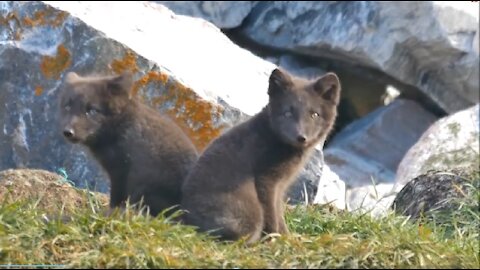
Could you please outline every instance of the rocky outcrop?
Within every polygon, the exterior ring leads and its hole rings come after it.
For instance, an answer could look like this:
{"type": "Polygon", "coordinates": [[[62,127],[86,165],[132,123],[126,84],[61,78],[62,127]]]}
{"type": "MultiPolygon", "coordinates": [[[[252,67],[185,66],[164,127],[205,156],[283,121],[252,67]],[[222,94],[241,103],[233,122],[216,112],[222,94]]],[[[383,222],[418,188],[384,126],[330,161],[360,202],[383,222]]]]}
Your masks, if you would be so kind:
{"type": "Polygon", "coordinates": [[[256,1],[154,1],[160,4],[164,5],[177,14],[182,15],[188,15],[188,16],[201,18],[212,23],[220,28],[234,28],[239,26],[251,11],[256,1]]]}
{"type": "MultiPolygon", "coordinates": [[[[354,67],[361,67],[366,71],[379,71],[386,76],[382,79],[385,84],[391,84],[405,92],[412,86],[427,96],[446,112],[451,113],[467,108],[479,99],[479,72],[478,37],[478,19],[460,10],[432,2],[383,2],[379,1],[343,2],[316,2],[274,1],[258,3],[237,32],[252,44],[264,46],[264,50],[272,49],[285,51],[314,58],[323,58],[345,63],[354,67]]],[[[470,3],[473,9],[478,9],[478,3],[470,3]]]]}
{"type": "Polygon", "coordinates": [[[447,170],[453,168],[480,168],[479,142],[480,134],[479,129],[480,125],[479,120],[479,103],[477,105],[441,119],[436,122],[424,132],[418,142],[409,149],[399,165],[396,175],[396,185],[400,188],[416,177],[425,173],[431,170],[447,170]]]}
{"type": "Polygon", "coordinates": [[[387,211],[395,197],[395,188],[394,184],[396,168],[407,151],[418,139],[425,130],[435,121],[436,117],[431,114],[414,102],[409,100],[397,99],[387,106],[370,113],[364,118],[349,125],[336,135],[324,150],[326,164],[319,183],[318,192],[315,199],[315,203],[323,204],[331,202],[338,208],[352,211],[369,212],[376,217],[387,211]]]}
{"type": "MultiPolygon", "coordinates": [[[[175,15],[171,10],[154,3],[126,2],[121,4],[84,2],[7,2],[0,3],[0,105],[0,169],[24,167],[45,169],[51,171],[65,170],[70,178],[79,186],[107,192],[109,184],[99,166],[81,146],[68,144],[62,137],[58,125],[57,95],[64,76],[68,71],[75,71],[82,75],[94,73],[103,74],[117,74],[127,70],[134,73],[135,81],[132,93],[160,112],[171,116],[191,138],[200,151],[213,139],[232,126],[261,110],[268,100],[267,90],[269,74],[276,66],[261,59],[233,44],[218,28],[202,20],[175,15]]],[[[304,189],[313,199],[322,164],[322,151],[318,151],[301,175],[301,179],[292,190],[292,202],[305,200],[304,189]]]]}
{"type": "Polygon", "coordinates": [[[345,181],[348,187],[356,187],[368,185],[375,183],[393,183],[395,179],[395,173],[398,165],[409,148],[414,145],[426,129],[437,119],[413,101],[398,99],[387,106],[376,110],[365,117],[349,125],[336,135],[324,150],[325,162],[341,179],[345,181]]]}

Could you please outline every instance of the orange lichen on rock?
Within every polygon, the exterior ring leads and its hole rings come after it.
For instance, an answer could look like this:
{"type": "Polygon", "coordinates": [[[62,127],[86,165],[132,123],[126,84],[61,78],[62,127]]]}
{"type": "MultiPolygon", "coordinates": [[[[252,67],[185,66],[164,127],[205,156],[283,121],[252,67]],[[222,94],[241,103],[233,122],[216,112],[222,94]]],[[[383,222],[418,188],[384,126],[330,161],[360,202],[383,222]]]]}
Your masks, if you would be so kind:
{"type": "Polygon", "coordinates": [[[13,36],[14,40],[20,40],[22,31],[21,28],[21,20],[20,20],[18,15],[17,12],[9,12],[4,18],[1,14],[0,17],[0,26],[4,26],[10,28],[12,27],[10,23],[12,21],[18,25],[16,26],[18,26],[16,30],[12,29],[11,30],[12,38],[13,36]]]}
{"type": "Polygon", "coordinates": [[[30,18],[28,15],[22,18],[18,14],[17,12],[12,12],[8,13],[5,17],[0,14],[0,25],[8,27],[12,27],[9,22],[15,22],[17,25],[16,30],[12,29],[12,37],[16,40],[20,40],[22,35],[23,30],[27,27],[44,26],[48,26],[57,27],[61,25],[65,20],[68,14],[68,13],[63,11],[57,10],[51,7],[47,7],[40,10],[35,11],[33,15],[30,18]]]}
{"type": "Polygon", "coordinates": [[[135,73],[139,71],[136,60],[137,60],[135,54],[131,51],[127,51],[124,56],[123,59],[118,60],[114,60],[111,65],[111,67],[116,74],[120,74],[126,71],[131,71],[129,72],[135,73]]]}
{"type": "Polygon", "coordinates": [[[36,86],[35,89],[35,96],[40,96],[43,92],[43,88],[40,86],[36,86]]]}
{"type": "Polygon", "coordinates": [[[195,94],[193,90],[186,87],[179,83],[177,83],[173,86],[169,87],[165,96],[160,97],[152,100],[154,105],[159,105],[167,101],[173,102],[174,106],[167,112],[193,141],[198,150],[202,151],[210,142],[221,134],[223,127],[215,127],[214,118],[220,116],[223,110],[220,106],[216,106],[202,99],[195,94]]]}
{"type": "Polygon", "coordinates": [[[44,56],[40,65],[41,71],[44,76],[49,79],[53,78],[54,79],[59,79],[62,72],[70,66],[72,61],[70,53],[66,47],[62,44],[57,47],[57,52],[56,56],[50,57],[52,56],[44,56]]]}
{"type": "MultiPolygon", "coordinates": [[[[173,81],[169,82],[169,76],[163,72],[150,71],[134,82],[131,92],[131,96],[135,96],[139,98],[140,90],[145,89],[148,84],[153,83],[160,83],[165,86],[169,85],[164,95],[150,99],[150,103],[156,107],[161,106],[168,102],[169,106],[166,113],[181,127],[192,140],[196,146],[201,152],[208,144],[212,140],[220,135],[223,127],[215,127],[214,118],[222,113],[222,107],[214,105],[198,97],[193,90],[173,81]],[[169,107],[173,102],[173,107],[169,107]]],[[[126,71],[136,73],[139,71],[136,55],[131,51],[127,51],[122,59],[114,60],[110,66],[114,73],[121,74],[126,71]]],[[[148,99],[142,95],[143,100],[148,99]]]]}
{"type": "Polygon", "coordinates": [[[16,24],[20,24],[20,20],[18,19],[19,17],[17,12],[9,12],[4,18],[4,16],[0,14],[0,25],[8,26],[8,25],[10,21],[14,21],[18,23],[16,24]]]}
{"type": "Polygon", "coordinates": [[[140,89],[144,87],[148,84],[152,82],[160,82],[165,85],[167,83],[168,79],[168,75],[158,72],[150,71],[145,75],[134,83],[131,94],[133,96],[137,95],[140,89]]]}
{"type": "Polygon", "coordinates": [[[23,19],[24,26],[32,27],[37,26],[44,26],[48,25],[53,27],[57,27],[61,25],[64,21],[68,14],[68,13],[50,7],[44,8],[46,9],[36,11],[31,18],[27,16],[23,19]]]}

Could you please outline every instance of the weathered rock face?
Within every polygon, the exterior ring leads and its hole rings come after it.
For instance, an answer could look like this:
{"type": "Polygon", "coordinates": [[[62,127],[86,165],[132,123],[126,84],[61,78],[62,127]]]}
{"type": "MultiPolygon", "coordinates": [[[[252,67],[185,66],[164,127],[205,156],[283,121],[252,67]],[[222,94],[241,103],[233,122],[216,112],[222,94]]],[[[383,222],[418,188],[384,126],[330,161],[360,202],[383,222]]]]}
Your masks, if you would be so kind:
{"type": "Polygon", "coordinates": [[[334,206],[339,209],[358,212],[361,213],[368,213],[373,216],[381,216],[387,213],[389,210],[398,190],[394,190],[394,183],[387,183],[373,184],[354,187],[350,186],[347,187],[346,183],[334,172],[330,169],[328,165],[324,165],[321,177],[318,186],[317,193],[315,197],[314,204],[329,204],[334,206]]]}
{"type": "Polygon", "coordinates": [[[468,167],[479,168],[480,164],[479,147],[479,124],[479,103],[477,105],[447,117],[442,118],[436,122],[427,130],[424,133],[415,145],[410,148],[398,167],[395,183],[400,188],[407,183],[416,177],[430,170],[445,170],[453,168],[468,167]]]}
{"type": "Polygon", "coordinates": [[[417,141],[426,129],[437,119],[413,101],[398,99],[390,104],[371,113],[364,118],[349,125],[336,136],[324,150],[325,163],[347,184],[347,188],[369,185],[373,183],[394,183],[396,168],[409,148],[417,141]]]}
{"type": "MultiPolygon", "coordinates": [[[[236,46],[214,26],[201,20],[176,15],[164,7],[153,3],[137,3],[39,2],[0,2],[0,105],[0,169],[21,167],[38,168],[54,171],[64,168],[70,178],[80,186],[88,186],[96,190],[107,191],[109,184],[99,166],[83,147],[67,143],[62,137],[58,125],[57,95],[64,75],[69,71],[75,71],[82,75],[94,73],[113,74],[128,70],[134,72],[136,81],[131,93],[159,111],[169,115],[181,126],[200,150],[230,127],[256,113],[268,102],[267,90],[269,74],[275,66],[236,46]]],[[[313,199],[322,164],[322,156],[319,150],[300,177],[301,181],[293,188],[292,199],[302,200],[304,186],[313,199]]]]}
{"type": "Polygon", "coordinates": [[[334,206],[339,209],[345,209],[347,205],[346,204],[346,186],[344,181],[340,179],[338,175],[330,169],[328,165],[324,165],[321,177],[319,181],[317,193],[314,199],[314,204],[330,204],[334,206]]]}
{"type": "Polygon", "coordinates": [[[396,194],[394,183],[396,168],[407,151],[418,139],[425,130],[435,121],[436,117],[431,114],[414,102],[409,100],[397,99],[387,106],[370,113],[364,118],[351,124],[336,135],[324,151],[325,159],[324,173],[322,173],[315,202],[321,204],[332,202],[338,208],[353,211],[368,212],[375,216],[383,215],[389,208],[396,194]]]}
{"type": "Polygon", "coordinates": [[[313,79],[320,76],[325,75],[326,71],[320,67],[311,65],[292,55],[282,55],[278,57],[270,57],[265,59],[284,69],[290,73],[296,76],[309,79],[313,79]]]}
{"type": "Polygon", "coordinates": [[[349,211],[354,211],[360,213],[367,213],[374,217],[378,217],[383,216],[389,212],[392,203],[395,198],[396,194],[396,190],[394,190],[394,184],[388,183],[383,183],[375,185],[368,185],[360,187],[355,187],[347,190],[346,195],[347,207],[349,211]]]}
{"type": "Polygon", "coordinates": [[[194,1],[196,2],[188,1],[154,1],[167,7],[177,14],[181,15],[185,15],[202,18],[214,24],[220,28],[233,28],[239,26],[252,9],[256,1],[194,1]]]}
{"type": "MultiPolygon", "coordinates": [[[[266,47],[284,50],[314,58],[319,57],[332,59],[379,71],[388,76],[384,79],[386,84],[409,86],[414,86],[431,98],[435,103],[449,113],[470,107],[479,97],[479,61],[478,50],[475,46],[478,42],[478,20],[464,12],[430,2],[382,2],[378,1],[344,2],[333,1],[317,2],[274,1],[258,3],[238,31],[252,42],[266,47]]],[[[478,3],[471,3],[473,8],[478,9],[478,3]]]]}
{"type": "Polygon", "coordinates": [[[455,199],[462,198],[469,193],[469,182],[457,173],[448,171],[432,171],[425,174],[420,175],[409,181],[397,195],[391,207],[398,214],[409,216],[413,219],[418,219],[421,215],[430,216],[429,211],[452,211],[456,205],[454,202],[455,199]]]}

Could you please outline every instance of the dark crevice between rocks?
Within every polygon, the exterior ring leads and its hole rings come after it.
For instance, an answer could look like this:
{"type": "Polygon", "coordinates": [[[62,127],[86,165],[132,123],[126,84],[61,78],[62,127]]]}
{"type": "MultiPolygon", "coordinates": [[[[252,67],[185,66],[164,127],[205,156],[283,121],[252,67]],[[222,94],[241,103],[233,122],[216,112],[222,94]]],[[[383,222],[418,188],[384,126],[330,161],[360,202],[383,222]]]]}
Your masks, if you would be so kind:
{"type": "Polygon", "coordinates": [[[233,29],[223,29],[222,32],[233,42],[239,46],[266,60],[273,59],[279,59],[286,56],[293,57],[299,63],[307,68],[317,68],[326,72],[335,72],[339,77],[342,83],[342,97],[339,107],[338,118],[334,129],[328,139],[325,146],[327,146],[331,138],[349,124],[380,107],[385,106],[385,98],[388,97],[387,86],[391,86],[398,90],[400,94],[397,98],[413,100],[438,117],[442,117],[448,114],[441,108],[429,97],[420,90],[414,86],[403,83],[379,70],[352,62],[330,50],[326,49],[322,56],[313,56],[306,53],[303,54],[284,49],[258,44],[247,37],[241,34],[240,27],[233,29]]]}

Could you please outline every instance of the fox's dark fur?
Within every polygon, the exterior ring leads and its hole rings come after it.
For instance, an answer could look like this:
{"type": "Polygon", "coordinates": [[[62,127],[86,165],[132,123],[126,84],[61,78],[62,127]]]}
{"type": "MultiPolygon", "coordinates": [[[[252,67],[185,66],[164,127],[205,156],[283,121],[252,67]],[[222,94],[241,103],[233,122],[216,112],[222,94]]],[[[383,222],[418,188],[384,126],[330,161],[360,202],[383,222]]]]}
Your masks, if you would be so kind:
{"type": "Polygon", "coordinates": [[[336,118],[341,87],[337,75],[329,73],[313,81],[308,81],[293,77],[284,71],[277,69],[272,72],[269,83],[269,104],[259,113],[247,121],[233,128],[212,142],[201,156],[183,184],[181,208],[186,211],[184,221],[188,224],[196,226],[202,231],[217,230],[213,233],[225,240],[236,240],[245,236],[251,242],[258,240],[262,232],[271,233],[289,233],[284,218],[284,197],[287,190],[305,164],[317,143],[324,141],[332,128],[336,118]]]}
{"type": "Polygon", "coordinates": [[[124,74],[119,76],[103,77],[81,77],[75,73],[71,72],[66,77],[60,96],[61,127],[64,136],[71,142],[85,145],[108,174],[111,182],[110,201],[111,210],[117,207],[123,208],[128,198],[131,204],[136,204],[142,199],[152,215],[156,215],[167,208],[180,205],[181,193],[181,186],[189,170],[197,160],[198,154],[192,142],[174,122],[129,95],[132,85],[132,74],[124,74]]]}

